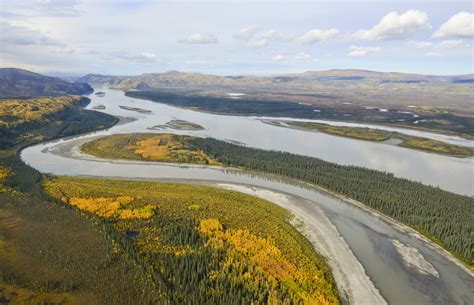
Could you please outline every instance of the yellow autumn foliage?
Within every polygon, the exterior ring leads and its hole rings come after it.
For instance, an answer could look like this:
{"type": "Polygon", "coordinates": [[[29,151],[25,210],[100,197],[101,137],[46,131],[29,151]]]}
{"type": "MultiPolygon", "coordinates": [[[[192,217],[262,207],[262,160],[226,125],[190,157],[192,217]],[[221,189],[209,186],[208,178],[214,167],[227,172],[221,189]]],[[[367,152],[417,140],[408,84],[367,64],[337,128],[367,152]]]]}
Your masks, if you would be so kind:
{"type": "Polygon", "coordinates": [[[67,200],[69,204],[78,207],[79,209],[94,213],[99,216],[107,218],[134,219],[140,218],[141,219],[146,219],[152,217],[154,212],[152,205],[136,208],[124,208],[128,205],[136,198],[129,196],[120,196],[115,198],[106,198],[102,197],[92,198],[85,198],[73,197],[67,200]]]}
{"type": "Polygon", "coordinates": [[[47,97],[23,100],[15,99],[9,100],[5,100],[0,103],[0,127],[11,128],[27,123],[38,122],[42,122],[44,118],[51,114],[56,113],[72,105],[80,103],[81,97],[75,96],[61,96],[63,97],[45,98],[47,97]]]}
{"type": "Polygon", "coordinates": [[[328,267],[324,260],[315,253],[312,245],[290,224],[291,214],[268,202],[245,194],[209,187],[180,184],[139,181],[127,181],[70,177],[59,177],[43,181],[45,188],[51,195],[112,221],[114,229],[132,239],[134,247],[146,262],[154,267],[157,274],[168,274],[165,278],[173,283],[179,282],[178,275],[188,274],[192,270],[201,265],[198,278],[204,276],[217,295],[221,293],[219,283],[227,282],[237,286],[243,285],[247,291],[268,291],[266,304],[280,304],[283,297],[299,304],[338,304],[337,292],[328,267]],[[209,273],[203,274],[207,269],[209,273]]]}
{"type": "Polygon", "coordinates": [[[221,165],[221,163],[207,155],[202,151],[189,146],[185,143],[189,137],[170,134],[142,134],[137,133],[133,134],[124,134],[112,135],[86,142],[81,148],[83,152],[99,157],[143,160],[164,162],[187,163],[217,165],[221,165]]]}

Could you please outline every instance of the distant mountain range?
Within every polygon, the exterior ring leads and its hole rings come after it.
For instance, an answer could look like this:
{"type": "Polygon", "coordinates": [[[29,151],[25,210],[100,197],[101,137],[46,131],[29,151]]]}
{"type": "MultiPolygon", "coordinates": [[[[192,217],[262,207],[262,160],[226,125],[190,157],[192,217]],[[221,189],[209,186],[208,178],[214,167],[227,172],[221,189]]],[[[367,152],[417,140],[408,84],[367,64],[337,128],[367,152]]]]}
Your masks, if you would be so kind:
{"type": "Polygon", "coordinates": [[[87,94],[93,92],[92,88],[88,83],[72,82],[58,78],[45,76],[25,70],[14,68],[0,68],[0,98],[22,98],[44,96],[77,95],[87,94]]]}
{"type": "Polygon", "coordinates": [[[322,83],[330,85],[344,82],[399,83],[417,83],[426,82],[453,83],[467,83],[474,82],[474,74],[454,76],[441,76],[372,71],[349,69],[334,69],[325,71],[313,71],[301,73],[272,76],[267,77],[253,76],[221,76],[198,73],[190,73],[174,71],[170,71],[162,73],[149,73],[133,76],[115,76],[95,74],[89,74],[77,80],[97,86],[109,86],[122,89],[138,89],[169,88],[181,88],[185,87],[190,88],[214,87],[218,86],[227,87],[234,87],[257,88],[278,86],[291,87],[303,87],[310,88],[322,83]]]}

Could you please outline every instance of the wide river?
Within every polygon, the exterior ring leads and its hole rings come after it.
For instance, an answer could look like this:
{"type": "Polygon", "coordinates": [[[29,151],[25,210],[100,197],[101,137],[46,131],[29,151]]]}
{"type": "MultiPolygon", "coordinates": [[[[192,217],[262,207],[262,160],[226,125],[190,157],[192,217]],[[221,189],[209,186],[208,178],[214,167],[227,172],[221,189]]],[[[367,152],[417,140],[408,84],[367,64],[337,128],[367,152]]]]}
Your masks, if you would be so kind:
{"type": "Polygon", "coordinates": [[[198,123],[206,128],[201,131],[172,131],[178,133],[205,136],[241,142],[254,147],[281,150],[308,155],[343,164],[353,164],[391,172],[396,175],[464,194],[473,195],[473,160],[454,158],[421,152],[390,145],[342,138],[319,133],[289,129],[264,124],[257,118],[208,114],[127,97],[120,91],[101,89],[107,94],[103,97],[91,96],[92,102],[87,108],[103,105],[103,112],[124,117],[134,117],[135,121],[115,126],[108,130],[92,133],[88,135],[44,143],[27,148],[22,153],[23,160],[42,172],[64,175],[89,175],[93,176],[180,180],[187,183],[204,183],[249,192],[268,192],[292,199],[291,203],[273,201],[288,209],[304,222],[309,231],[313,227],[313,237],[319,234],[319,242],[324,242],[326,246],[313,241],[318,251],[327,256],[333,269],[339,286],[345,281],[347,292],[356,304],[381,304],[376,297],[368,298],[361,293],[357,296],[358,285],[365,281],[369,283],[359,290],[378,294],[390,304],[474,304],[474,280],[473,275],[457,265],[440,250],[410,231],[355,205],[310,186],[294,181],[261,174],[222,168],[165,165],[157,163],[100,160],[82,155],[78,150],[79,144],[93,137],[110,134],[132,132],[150,132],[149,127],[164,124],[174,118],[198,123]],[[152,110],[148,115],[122,109],[119,105],[152,110]],[[327,229],[325,233],[317,230],[327,229]],[[372,291],[370,285],[376,287],[372,291]]]}

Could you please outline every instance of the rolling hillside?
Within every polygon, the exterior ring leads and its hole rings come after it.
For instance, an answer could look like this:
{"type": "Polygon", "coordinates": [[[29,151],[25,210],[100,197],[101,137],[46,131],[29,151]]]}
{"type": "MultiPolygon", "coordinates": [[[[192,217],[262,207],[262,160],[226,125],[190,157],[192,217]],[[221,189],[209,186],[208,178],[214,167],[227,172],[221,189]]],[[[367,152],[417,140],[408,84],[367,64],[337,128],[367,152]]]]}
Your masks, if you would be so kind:
{"type": "Polygon", "coordinates": [[[44,96],[78,95],[94,92],[91,86],[85,83],[69,82],[58,78],[50,77],[24,70],[15,68],[0,68],[0,98],[22,98],[44,96]]]}

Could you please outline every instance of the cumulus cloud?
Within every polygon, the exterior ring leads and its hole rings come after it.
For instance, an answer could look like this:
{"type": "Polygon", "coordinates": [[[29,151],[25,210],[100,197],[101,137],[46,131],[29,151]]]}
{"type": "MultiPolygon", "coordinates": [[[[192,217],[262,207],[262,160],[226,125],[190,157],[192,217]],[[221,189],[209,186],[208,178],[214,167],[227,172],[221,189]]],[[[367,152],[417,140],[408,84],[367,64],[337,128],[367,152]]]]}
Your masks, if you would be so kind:
{"type": "Polygon", "coordinates": [[[372,53],[380,52],[382,48],[378,47],[368,47],[351,45],[349,49],[349,53],[348,55],[352,57],[356,57],[365,56],[372,53]]]}
{"type": "Polygon", "coordinates": [[[45,33],[38,31],[34,29],[22,26],[18,26],[5,22],[0,22],[0,30],[1,34],[0,39],[2,45],[31,45],[54,46],[63,46],[65,44],[51,37],[45,33]]]}
{"type": "Polygon", "coordinates": [[[278,62],[282,61],[286,59],[286,56],[282,54],[276,54],[272,56],[272,61],[278,62]]]}
{"type": "Polygon", "coordinates": [[[380,40],[403,39],[408,37],[418,30],[428,26],[428,17],[426,13],[418,10],[409,10],[404,13],[399,15],[398,13],[394,11],[387,14],[374,26],[370,29],[362,29],[353,34],[353,38],[363,40],[380,40]]]}
{"type": "Polygon", "coordinates": [[[314,29],[310,31],[309,31],[303,35],[298,38],[297,37],[297,41],[303,44],[313,44],[317,42],[324,41],[325,41],[336,36],[339,32],[337,29],[326,29],[328,30],[320,29],[314,29]]]}
{"type": "Polygon", "coordinates": [[[179,42],[183,43],[196,44],[214,44],[218,42],[218,38],[213,35],[209,34],[196,33],[193,33],[184,39],[179,40],[179,42]]]}
{"type": "Polygon", "coordinates": [[[304,52],[300,52],[296,54],[295,57],[296,60],[304,61],[308,61],[312,60],[312,56],[311,55],[304,52]]]}
{"type": "Polygon", "coordinates": [[[233,38],[237,40],[249,41],[250,40],[260,31],[260,28],[255,26],[249,26],[251,27],[247,27],[243,28],[237,32],[238,33],[233,34],[233,38]]]}
{"type": "Polygon", "coordinates": [[[455,37],[466,38],[474,38],[474,14],[466,12],[460,12],[453,16],[447,21],[441,25],[439,29],[433,34],[433,38],[455,37]]]}

